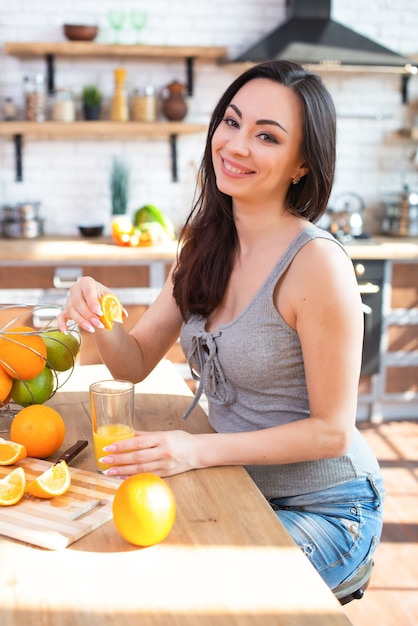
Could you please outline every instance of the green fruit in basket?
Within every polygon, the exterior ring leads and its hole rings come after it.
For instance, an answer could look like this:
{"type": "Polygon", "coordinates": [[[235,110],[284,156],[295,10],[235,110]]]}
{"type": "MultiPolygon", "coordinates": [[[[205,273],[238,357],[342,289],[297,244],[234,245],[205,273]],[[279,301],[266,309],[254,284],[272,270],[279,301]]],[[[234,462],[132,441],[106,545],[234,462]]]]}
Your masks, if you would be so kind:
{"type": "Polygon", "coordinates": [[[58,372],[68,371],[74,364],[80,349],[80,343],[77,337],[71,333],[65,334],[58,330],[52,330],[50,331],[43,331],[41,335],[46,345],[47,351],[47,365],[51,368],[58,372]]]}
{"type": "Polygon", "coordinates": [[[12,385],[11,396],[12,400],[17,404],[26,407],[33,404],[42,404],[50,398],[54,389],[54,375],[49,367],[45,366],[41,373],[31,380],[24,381],[22,380],[15,380],[12,385]]]}
{"type": "Polygon", "coordinates": [[[163,214],[158,208],[153,205],[145,205],[136,211],[134,215],[134,226],[142,230],[144,225],[147,225],[149,230],[149,223],[158,223],[171,240],[175,238],[174,227],[170,219],[163,214]]]}

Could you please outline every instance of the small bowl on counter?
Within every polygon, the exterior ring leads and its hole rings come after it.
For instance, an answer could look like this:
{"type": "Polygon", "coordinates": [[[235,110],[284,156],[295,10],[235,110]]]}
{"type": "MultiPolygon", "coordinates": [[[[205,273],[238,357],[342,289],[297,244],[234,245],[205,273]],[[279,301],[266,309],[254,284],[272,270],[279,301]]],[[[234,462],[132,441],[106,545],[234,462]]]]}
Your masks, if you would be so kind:
{"type": "Polygon", "coordinates": [[[103,235],[104,225],[96,224],[78,224],[78,228],[80,235],[86,238],[94,238],[103,235]]]}
{"type": "Polygon", "coordinates": [[[98,31],[98,26],[88,25],[64,24],[63,27],[64,34],[66,38],[72,41],[93,41],[97,37],[98,31]]]}

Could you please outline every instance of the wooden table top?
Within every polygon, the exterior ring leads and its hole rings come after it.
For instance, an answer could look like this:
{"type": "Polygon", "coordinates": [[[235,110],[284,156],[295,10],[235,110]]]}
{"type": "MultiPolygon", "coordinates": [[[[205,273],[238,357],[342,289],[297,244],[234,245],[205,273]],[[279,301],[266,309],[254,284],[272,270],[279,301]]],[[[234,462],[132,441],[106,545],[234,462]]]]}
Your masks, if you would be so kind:
{"type": "MultiPolygon", "coordinates": [[[[138,548],[127,543],[118,535],[112,520],[63,550],[49,551],[0,536],[0,625],[5,626],[40,626],[49,623],[59,626],[175,626],[221,626],[225,625],[244,626],[348,626],[350,622],[336,599],[282,526],[256,486],[242,467],[221,467],[192,471],[166,479],[174,491],[177,504],[177,517],[170,535],[160,544],[147,548],[138,548]]],[[[182,416],[190,401],[190,390],[166,360],[142,383],[137,386],[136,409],[137,426],[147,429],[183,428],[193,432],[210,430],[203,410],[199,406],[186,423],[182,416]]],[[[104,366],[79,366],[65,386],[48,402],[64,416],[67,428],[66,439],[61,450],[78,439],[88,439],[89,445],[71,465],[94,471],[94,463],[87,388],[90,381],[108,377],[104,366]]]]}

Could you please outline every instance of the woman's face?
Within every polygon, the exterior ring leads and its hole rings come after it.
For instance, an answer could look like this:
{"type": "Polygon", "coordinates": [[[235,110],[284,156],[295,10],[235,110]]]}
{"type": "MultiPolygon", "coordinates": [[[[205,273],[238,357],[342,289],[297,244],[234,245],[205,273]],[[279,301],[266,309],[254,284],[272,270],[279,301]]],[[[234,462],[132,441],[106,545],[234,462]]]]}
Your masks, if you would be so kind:
{"type": "Polygon", "coordinates": [[[268,79],[261,78],[252,80],[244,85],[235,95],[227,108],[223,119],[218,126],[212,138],[212,156],[218,189],[236,200],[264,202],[283,202],[293,178],[303,176],[307,171],[300,149],[302,140],[302,121],[301,108],[298,98],[291,89],[268,79]]]}

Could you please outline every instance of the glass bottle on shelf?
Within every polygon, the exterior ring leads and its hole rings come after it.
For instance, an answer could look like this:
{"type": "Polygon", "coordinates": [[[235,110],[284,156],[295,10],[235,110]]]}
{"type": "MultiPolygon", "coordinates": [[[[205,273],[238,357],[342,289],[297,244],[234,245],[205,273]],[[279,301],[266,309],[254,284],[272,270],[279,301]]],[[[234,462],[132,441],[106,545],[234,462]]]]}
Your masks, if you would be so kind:
{"type": "Polygon", "coordinates": [[[2,108],[4,120],[7,121],[12,121],[17,119],[17,108],[12,98],[8,97],[4,100],[2,108]]]}
{"type": "Polygon", "coordinates": [[[54,121],[67,122],[73,122],[75,119],[75,106],[73,98],[70,90],[62,88],[55,91],[52,104],[52,118],[54,121]]]}
{"type": "Polygon", "coordinates": [[[132,109],[134,121],[147,122],[155,122],[157,118],[157,98],[155,88],[150,85],[141,90],[135,90],[133,98],[133,104],[132,109]]]}
{"type": "Polygon", "coordinates": [[[36,74],[32,80],[27,77],[24,80],[25,104],[25,119],[29,121],[44,122],[46,118],[46,97],[45,80],[43,74],[36,74]]]}
{"type": "Polygon", "coordinates": [[[128,99],[125,86],[126,74],[126,70],[122,68],[118,68],[114,70],[115,86],[114,92],[111,103],[110,112],[110,119],[113,121],[129,121],[129,116],[128,99]]]}

